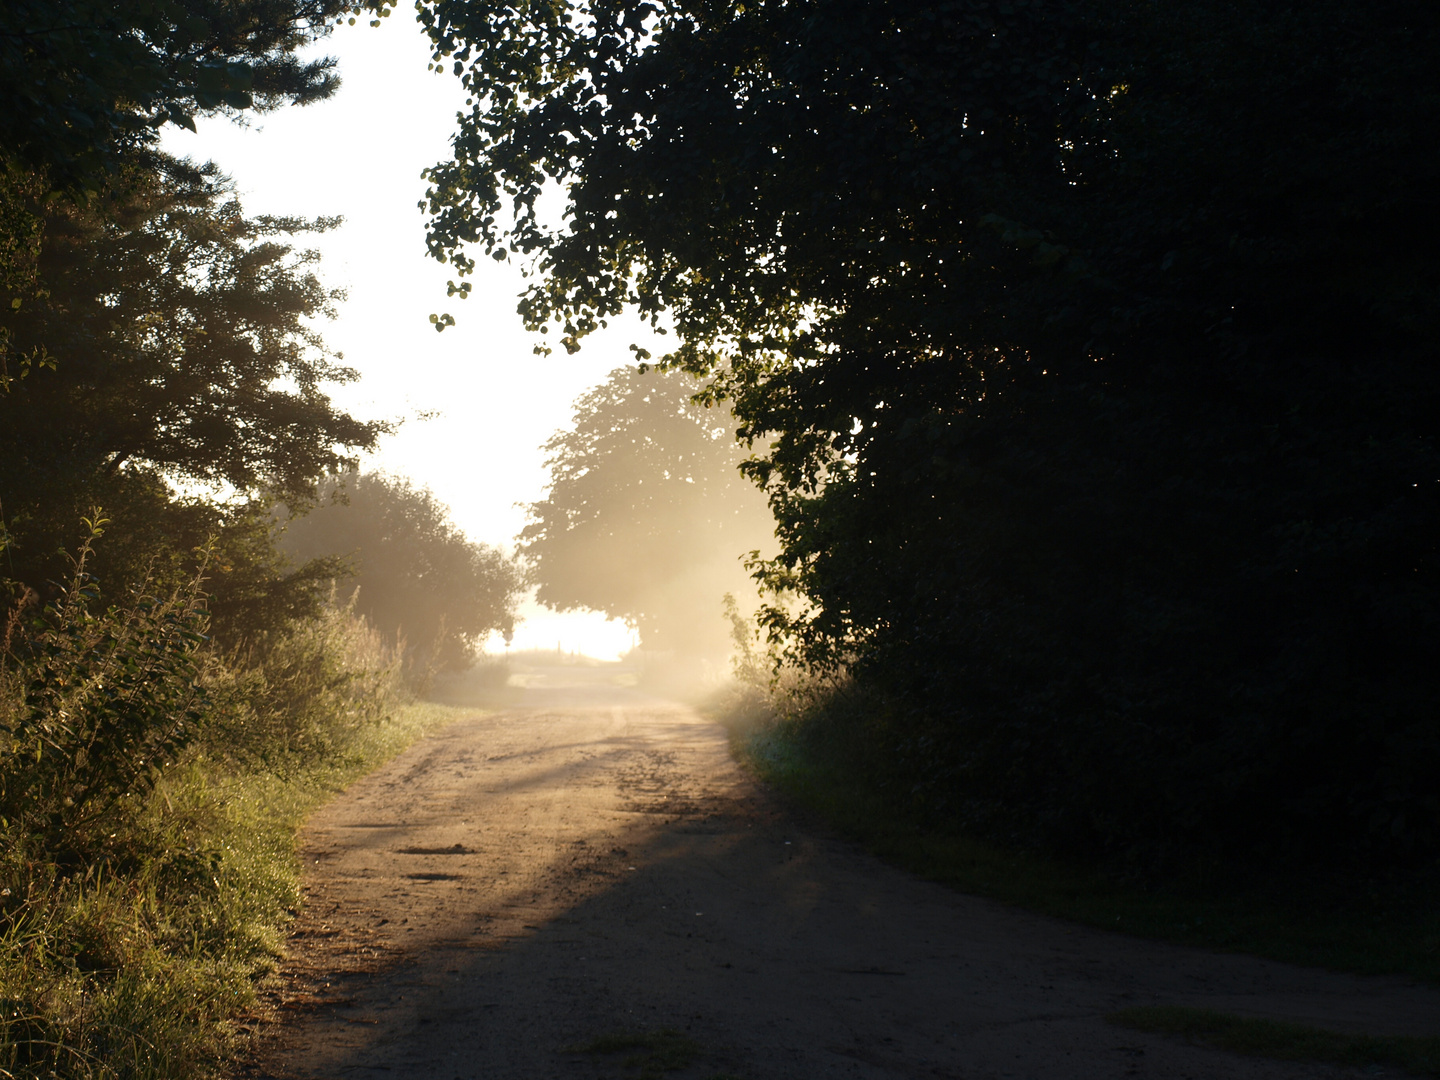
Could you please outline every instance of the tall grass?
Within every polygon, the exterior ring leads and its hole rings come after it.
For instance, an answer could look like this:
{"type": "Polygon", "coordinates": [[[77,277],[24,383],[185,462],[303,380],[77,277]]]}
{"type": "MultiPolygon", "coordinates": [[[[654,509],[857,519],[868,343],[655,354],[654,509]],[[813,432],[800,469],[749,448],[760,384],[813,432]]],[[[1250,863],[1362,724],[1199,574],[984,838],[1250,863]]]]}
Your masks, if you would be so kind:
{"type": "Polygon", "coordinates": [[[395,657],[353,611],[335,608],[232,657],[217,655],[204,641],[199,583],[168,597],[150,597],[142,590],[103,611],[84,567],[88,547],[81,550],[68,590],[40,614],[12,615],[0,685],[0,784],[6,812],[0,823],[0,1077],[199,1078],[214,1072],[237,1045],[232,1019],[253,1001],[257,978],[274,966],[299,900],[294,830],[314,805],[448,716],[443,709],[408,702],[395,657]]]}

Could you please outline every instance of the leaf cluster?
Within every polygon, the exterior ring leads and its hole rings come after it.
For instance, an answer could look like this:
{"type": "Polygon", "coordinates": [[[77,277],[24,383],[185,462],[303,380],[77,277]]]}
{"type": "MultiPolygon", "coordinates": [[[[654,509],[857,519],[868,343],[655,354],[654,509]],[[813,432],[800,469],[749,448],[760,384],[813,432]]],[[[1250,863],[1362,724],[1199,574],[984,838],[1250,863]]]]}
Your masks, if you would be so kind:
{"type": "Polygon", "coordinates": [[[109,507],[117,524],[100,554],[100,571],[108,580],[133,581],[151,564],[169,586],[181,580],[192,549],[213,537],[226,537],[216,571],[218,632],[230,639],[242,606],[258,617],[268,588],[277,618],[285,609],[310,611],[335,568],[323,567],[290,582],[268,547],[269,516],[261,494],[303,506],[317,477],[348,462],[348,452],[372,446],[386,425],[356,419],[331,403],[326,387],[356,378],[324,345],[312,323],[331,314],[341,294],[317,280],[314,254],[296,247],[296,238],[334,223],[245,216],[227,180],[211,168],[160,159],[89,208],[55,200],[37,205],[46,222],[38,262],[45,295],[25,298],[0,315],[14,353],[43,354],[47,361],[15,376],[0,397],[0,496],[12,543],[6,554],[8,575],[38,588],[65,572],[62,550],[74,519],[97,501],[109,507]]]}
{"type": "Polygon", "coordinates": [[[9,0],[0,37],[0,138],[8,164],[44,174],[54,189],[80,194],[100,191],[137,148],[153,144],[159,128],[168,122],[193,129],[196,115],[309,102],[331,95],[338,85],[333,58],[301,61],[294,53],[323,36],[346,6],[338,0],[138,0],[120,5],[89,0],[9,0]]]}
{"type": "Polygon", "coordinates": [[[948,819],[1054,844],[1161,862],[1181,852],[1315,860],[1426,858],[1440,843],[1434,663],[1440,615],[1436,341],[1440,280],[1423,254],[1436,236],[1440,158],[1427,134],[1440,112],[1430,61],[1440,41],[1440,18],[1432,4],[1092,3],[1087,0],[934,0],[901,6],[864,0],[477,5],[427,0],[420,7],[439,62],[454,67],[473,96],[447,160],[428,172],[431,251],[467,270],[466,248],[526,256],[536,274],[520,305],[528,326],[557,328],[567,349],[624,305],[672,321],[680,341],[663,363],[700,373],[733,404],[741,438],[764,447],[745,468],[771,494],[782,550],[762,576],[801,600],[767,613],[769,627],[821,671],[847,670],[876,697],[895,789],[948,819]],[[536,208],[558,187],[564,222],[546,222],[536,208]]]}
{"type": "Polygon", "coordinates": [[[96,855],[92,849],[125,810],[143,800],[163,772],[198,735],[208,712],[207,695],[200,681],[200,650],[206,639],[208,613],[198,577],[169,596],[152,596],[142,583],[123,604],[102,607],[97,580],[86,569],[93,542],[107,523],[97,513],[87,524],[91,532],[74,557],[73,571],[60,597],[30,619],[32,625],[20,635],[14,632],[23,610],[12,611],[0,677],[6,683],[0,727],[0,828],[27,838],[44,851],[74,860],[96,855]]]}
{"type": "Polygon", "coordinates": [[[322,286],[315,273],[316,254],[295,247],[294,238],[335,226],[334,219],[247,218],[228,180],[211,167],[164,160],[156,171],[136,170],[105,206],[89,210],[51,203],[39,268],[48,294],[2,315],[15,349],[44,348],[52,365],[14,382],[4,398],[6,455],[43,474],[55,473],[57,464],[78,475],[112,475],[129,463],[142,464],[179,479],[249,491],[263,486],[290,498],[341,461],[334,446],[369,447],[383,426],[359,422],[333,409],[321,386],[355,380],[356,372],[337,363],[310,323],[331,316],[342,292],[322,286]]]}

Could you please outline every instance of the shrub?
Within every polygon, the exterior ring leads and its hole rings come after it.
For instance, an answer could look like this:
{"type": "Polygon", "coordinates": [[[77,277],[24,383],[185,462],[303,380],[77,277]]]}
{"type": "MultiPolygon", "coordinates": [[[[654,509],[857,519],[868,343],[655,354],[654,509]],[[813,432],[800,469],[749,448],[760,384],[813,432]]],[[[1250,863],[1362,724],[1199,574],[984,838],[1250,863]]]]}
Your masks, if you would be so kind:
{"type": "Polygon", "coordinates": [[[390,724],[402,696],[395,655],[351,608],[337,607],[264,636],[260,644],[224,655],[205,636],[207,614],[199,573],[184,589],[160,598],[141,586],[117,604],[101,607],[99,583],[85,569],[105,523],[96,512],[57,599],[41,610],[17,605],[5,625],[0,671],[0,1075],[94,1080],[210,1076],[235,1040],[226,1021],[253,999],[256,977],[274,965],[284,924],[299,901],[291,851],[293,831],[307,807],[414,736],[418,723],[390,724]]]}
{"type": "Polygon", "coordinates": [[[90,533],[74,557],[71,581],[32,623],[32,632],[16,643],[12,618],[0,704],[0,825],[58,858],[77,859],[151,789],[161,773],[197,736],[209,704],[200,677],[199,651],[205,640],[206,614],[200,576],[167,597],[152,596],[142,582],[122,606],[112,605],[97,614],[90,610],[101,601],[98,584],[85,567],[106,522],[97,513],[85,522],[90,533]]]}
{"type": "Polygon", "coordinates": [[[317,616],[300,622],[235,656],[217,673],[213,693],[219,706],[203,744],[210,755],[253,766],[291,767],[343,753],[350,737],[394,709],[404,698],[401,656],[354,608],[354,601],[338,606],[333,601],[317,616]]]}

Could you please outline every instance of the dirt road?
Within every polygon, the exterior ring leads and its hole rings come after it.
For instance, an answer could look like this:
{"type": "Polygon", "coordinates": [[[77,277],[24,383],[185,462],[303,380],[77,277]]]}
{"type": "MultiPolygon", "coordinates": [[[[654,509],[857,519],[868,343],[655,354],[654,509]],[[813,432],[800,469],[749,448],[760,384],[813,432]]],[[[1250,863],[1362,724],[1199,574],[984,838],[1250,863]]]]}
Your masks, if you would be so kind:
{"type": "Polygon", "coordinates": [[[1146,942],[1062,923],[951,892],[887,867],[837,840],[801,827],[734,766],[722,731],[683,708],[614,684],[604,668],[536,675],[514,709],[460,721],[358,784],[314,817],[305,834],[308,907],[297,928],[277,1022],[264,1031],[250,1077],[522,1080],[639,1075],[621,1056],[576,1053],[574,1048],[620,1033],[672,1029],[684,1035],[666,1044],[679,1062],[699,1051],[675,1080],[815,1078],[1280,1078],[1361,1075],[1343,1070],[1244,1059],[1113,1028],[1102,1017],[1118,1007],[1154,1003],[1188,1004],[1377,1032],[1440,1032],[1440,993],[1397,979],[1360,979],[1146,942]]]}

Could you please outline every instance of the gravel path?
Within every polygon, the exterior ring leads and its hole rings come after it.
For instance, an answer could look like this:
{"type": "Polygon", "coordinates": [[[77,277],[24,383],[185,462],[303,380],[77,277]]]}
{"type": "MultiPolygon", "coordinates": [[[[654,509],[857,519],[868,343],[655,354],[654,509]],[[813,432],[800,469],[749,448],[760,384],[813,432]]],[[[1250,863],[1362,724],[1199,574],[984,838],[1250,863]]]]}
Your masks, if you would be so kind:
{"type": "Polygon", "coordinates": [[[514,708],[457,722],[354,786],[312,818],[304,836],[308,896],[270,1022],[263,1026],[247,1077],[538,1080],[639,1076],[642,1068],[573,1049],[606,1035],[674,1029],[699,1053],[673,1080],[816,1078],[1283,1078],[1376,1075],[1322,1067],[1245,1059],[1114,1028],[1102,1016],[1119,1007],[1156,1003],[1195,1005],[1358,1030],[1420,1034],[1440,1031],[1440,992],[1400,979],[1357,978],[1137,940],[1022,912],[912,878],[820,832],[802,828],[735,767],[723,732],[688,709],[614,684],[605,669],[560,669],[533,678],[514,708]]]}

